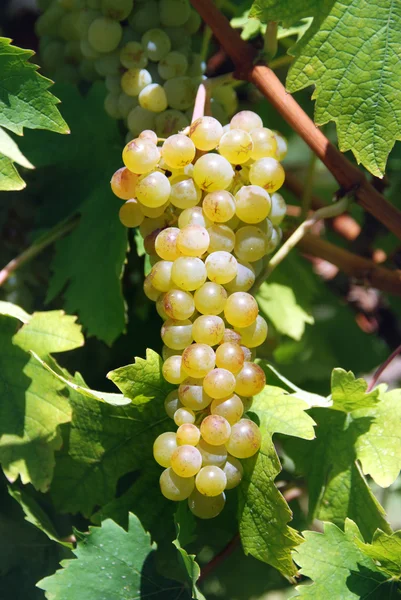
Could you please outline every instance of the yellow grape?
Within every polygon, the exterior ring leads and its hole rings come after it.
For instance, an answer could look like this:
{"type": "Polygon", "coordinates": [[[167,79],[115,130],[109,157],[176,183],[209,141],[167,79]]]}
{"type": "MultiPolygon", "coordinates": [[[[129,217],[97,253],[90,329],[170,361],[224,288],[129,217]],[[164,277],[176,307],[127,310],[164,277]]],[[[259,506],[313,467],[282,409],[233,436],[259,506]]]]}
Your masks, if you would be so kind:
{"type": "Polygon", "coordinates": [[[198,343],[214,346],[222,341],[225,329],[224,322],[219,316],[213,315],[200,315],[193,323],[192,333],[194,341],[198,343]]]}
{"type": "Polygon", "coordinates": [[[242,402],[240,398],[235,394],[234,394],[228,398],[218,399],[213,400],[211,407],[211,415],[218,415],[225,418],[231,426],[232,425],[240,420],[244,411],[244,407],[242,402]]]}
{"type": "Polygon", "coordinates": [[[222,467],[225,463],[227,458],[227,451],[224,445],[212,445],[207,443],[204,439],[200,439],[197,447],[202,457],[202,466],[213,465],[222,467]]]}
{"type": "Polygon", "coordinates": [[[252,324],[247,327],[243,328],[236,328],[236,330],[241,336],[241,344],[246,346],[249,348],[253,348],[259,346],[266,340],[268,331],[268,327],[266,321],[262,316],[258,315],[256,319],[252,324]]]}
{"type": "Polygon", "coordinates": [[[208,396],[203,388],[202,381],[201,379],[188,378],[179,386],[178,393],[179,398],[183,405],[195,411],[203,410],[211,404],[212,398],[208,396]]]}
{"type": "Polygon", "coordinates": [[[215,364],[215,354],[212,348],[205,344],[196,343],[187,347],[184,351],[182,357],[182,365],[185,372],[192,378],[202,378],[214,368],[215,364]]]}
{"type": "Polygon", "coordinates": [[[227,479],[226,475],[222,469],[214,465],[202,467],[196,476],[195,480],[195,484],[198,491],[205,496],[213,497],[218,496],[224,491],[227,483],[227,479]]]}
{"type": "Polygon", "coordinates": [[[225,503],[225,494],[223,493],[217,496],[209,497],[202,495],[198,490],[194,490],[188,498],[188,505],[191,512],[199,518],[208,519],[216,517],[223,510],[225,503]]]}
{"type": "Polygon", "coordinates": [[[190,409],[186,407],[181,407],[177,409],[177,410],[174,414],[174,421],[177,426],[180,426],[186,424],[193,424],[195,421],[195,413],[190,409]]]}
{"type": "Polygon", "coordinates": [[[223,286],[219,284],[211,282],[206,282],[200,287],[196,291],[194,295],[195,306],[198,311],[203,314],[213,315],[217,315],[221,313],[225,306],[227,298],[227,293],[223,286]]]}
{"type": "Polygon", "coordinates": [[[153,445],[153,455],[155,459],[158,464],[164,467],[170,467],[171,463],[171,457],[174,451],[177,449],[176,434],[172,432],[165,432],[158,436],[155,441],[153,445]]]}
{"type": "Polygon", "coordinates": [[[242,479],[243,475],[243,467],[240,461],[236,458],[232,456],[228,456],[227,460],[223,468],[227,481],[225,489],[232,489],[239,485],[242,479]]]}
{"type": "Polygon", "coordinates": [[[197,474],[201,467],[202,463],[202,457],[198,449],[190,445],[181,445],[183,446],[178,446],[171,456],[171,467],[175,473],[181,477],[191,477],[197,474]]]}
{"type": "Polygon", "coordinates": [[[236,376],[236,380],[235,391],[238,395],[248,397],[257,395],[263,390],[266,384],[266,378],[264,372],[260,366],[252,362],[245,362],[240,372],[236,376]]]}
{"type": "Polygon", "coordinates": [[[195,477],[183,478],[177,475],[171,468],[167,468],[160,476],[160,486],[163,496],[170,500],[177,501],[181,501],[188,498],[194,490],[195,484],[195,477]]]}
{"type": "Polygon", "coordinates": [[[126,167],[122,167],[115,172],[112,177],[111,182],[111,187],[114,194],[119,198],[123,200],[128,200],[134,198],[135,196],[136,187],[139,177],[137,174],[133,173],[128,169],[126,167]]]}
{"type": "Polygon", "coordinates": [[[202,205],[203,211],[205,214],[211,221],[221,223],[229,221],[235,214],[236,206],[234,196],[229,192],[225,190],[219,190],[207,194],[204,199],[202,205]]]}
{"type": "Polygon", "coordinates": [[[161,260],[154,265],[149,275],[152,284],[154,288],[162,292],[167,292],[172,286],[172,279],[171,281],[173,262],[171,261],[165,261],[161,260]]]}
{"type": "Polygon", "coordinates": [[[128,169],[134,173],[139,174],[143,174],[148,173],[155,168],[160,158],[160,152],[156,145],[147,139],[141,139],[137,138],[128,143],[123,150],[123,162],[128,169]]]}
{"type": "Polygon", "coordinates": [[[169,227],[159,232],[156,238],[155,243],[155,249],[158,255],[161,258],[168,261],[173,261],[181,255],[181,254],[177,246],[177,237],[180,230],[175,227],[169,227]]]}
{"type": "Polygon", "coordinates": [[[253,160],[257,160],[266,157],[270,157],[277,158],[277,154],[278,146],[275,134],[271,130],[267,128],[262,127],[254,129],[249,133],[253,142],[253,148],[250,155],[253,160]]]}
{"type": "Polygon", "coordinates": [[[199,225],[188,225],[181,229],[177,239],[177,246],[183,256],[200,257],[208,250],[210,238],[206,228],[199,225]]]}
{"type": "Polygon", "coordinates": [[[219,399],[227,397],[233,394],[236,386],[236,378],[230,371],[220,368],[216,368],[209,372],[205,377],[203,381],[203,386],[206,393],[214,399],[219,399]]]}
{"type": "Polygon", "coordinates": [[[259,186],[272,193],[276,191],[283,185],[285,178],[285,173],[283,168],[279,162],[274,158],[263,158],[256,161],[250,166],[249,177],[251,183],[259,186]]]}
{"type": "Polygon", "coordinates": [[[191,163],[195,157],[196,149],[192,140],[186,136],[181,134],[176,134],[169,137],[163,144],[161,151],[162,157],[168,166],[173,169],[177,169],[182,168],[191,163]]]}
{"type": "Polygon", "coordinates": [[[168,382],[172,384],[177,385],[183,382],[187,376],[185,372],[182,367],[182,356],[177,354],[169,357],[165,360],[163,364],[162,371],[164,377],[168,382]]]}
{"type": "Polygon", "coordinates": [[[252,456],[259,450],[261,443],[261,434],[257,425],[252,421],[248,419],[242,419],[234,424],[231,429],[231,434],[229,439],[226,444],[226,447],[229,453],[233,456],[240,459],[248,458],[252,456]]]}
{"type": "Polygon", "coordinates": [[[185,256],[186,257],[179,257],[174,261],[171,273],[172,281],[180,288],[187,291],[192,291],[196,290],[202,286],[206,280],[207,276],[206,268],[201,258],[185,256]]]}
{"type": "Polygon", "coordinates": [[[197,159],[195,164],[193,173],[193,177],[197,185],[203,190],[210,192],[218,190],[224,190],[230,186],[234,177],[234,172],[229,162],[223,157],[217,154],[206,154],[197,159]]]}
{"type": "Polygon", "coordinates": [[[195,425],[191,423],[184,423],[178,427],[176,434],[176,441],[178,446],[185,445],[189,445],[196,446],[200,439],[200,432],[199,428],[195,425]]]}
{"type": "Polygon", "coordinates": [[[215,118],[206,116],[207,117],[201,117],[195,120],[191,125],[189,135],[196,148],[203,151],[209,151],[216,148],[223,133],[223,129],[220,123],[215,118]]]}
{"type": "Polygon", "coordinates": [[[217,251],[208,255],[205,262],[208,278],[211,281],[220,284],[225,284],[234,279],[237,274],[238,266],[237,261],[231,253],[223,251],[217,251]]]}
{"type": "Polygon", "coordinates": [[[263,127],[263,122],[261,118],[255,113],[253,111],[243,110],[234,115],[230,122],[230,129],[241,129],[250,132],[255,129],[263,127]]]}
{"type": "Polygon", "coordinates": [[[202,439],[207,443],[214,446],[219,446],[225,444],[230,437],[231,429],[229,422],[223,417],[217,414],[213,414],[206,417],[202,422],[200,428],[202,439]]]}
{"type": "MultiPolygon", "coordinates": [[[[171,179],[171,190],[169,200],[175,207],[182,209],[187,209],[195,207],[200,201],[202,193],[200,189],[196,184],[192,178],[187,175],[180,175],[171,179]]],[[[204,224],[200,223],[198,224],[202,225],[204,224]]]]}
{"type": "Polygon", "coordinates": [[[182,407],[183,406],[180,401],[179,398],[178,393],[178,389],[175,389],[169,393],[165,399],[164,403],[164,407],[166,412],[169,417],[173,419],[175,413],[177,409],[182,407]]]}
{"type": "Polygon", "coordinates": [[[122,224],[126,227],[132,228],[137,227],[142,223],[145,217],[139,203],[136,199],[132,199],[125,202],[121,207],[119,211],[119,218],[122,224]]]}
{"type": "Polygon", "coordinates": [[[166,314],[169,318],[176,320],[182,320],[189,319],[193,314],[195,310],[195,303],[192,294],[180,289],[171,289],[163,296],[163,307],[166,314]]]}
{"type": "Polygon", "coordinates": [[[150,208],[156,208],[165,204],[169,199],[171,188],[169,180],[162,172],[155,171],[140,178],[136,188],[136,194],[137,198],[141,203],[150,208]]]}
{"type": "Polygon", "coordinates": [[[249,224],[256,224],[266,219],[270,212],[272,203],[269,194],[261,187],[257,185],[250,185],[248,186],[243,186],[237,193],[235,197],[236,207],[236,213],[240,220],[249,224]]]}
{"type": "Polygon", "coordinates": [[[190,320],[176,321],[169,319],[162,325],[161,332],[161,336],[164,344],[170,348],[180,350],[184,349],[192,343],[192,324],[190,320]]]}
{"type": "Polygon", "coordinates": [[[235,327],[247,327],[253,323],[256,319],[258,314],[258,306],[256,300],[249,293],[243,292],[235,292],[229,296],[225,304],[224,313],[226,320],[235,327]]]}
{"type": "Polygon", "coordinates": [[[243,366],[244,360],[244,355],[243,351],[241,347],[238,343],[233,343],[227,342],[220,345],[216,350],[216,367],[226,369],[235,374],[239,372],[243,366]]]}
{"type": "Polygon", "coordinates": [[[217,251],[223,251],[230,252],[234,249],[235,241],[235,235],[233,231],[225,224],[216,224],[211,225],[207,230],[209,234],[210,240],[208,251],[210,253],[217,251]]]}

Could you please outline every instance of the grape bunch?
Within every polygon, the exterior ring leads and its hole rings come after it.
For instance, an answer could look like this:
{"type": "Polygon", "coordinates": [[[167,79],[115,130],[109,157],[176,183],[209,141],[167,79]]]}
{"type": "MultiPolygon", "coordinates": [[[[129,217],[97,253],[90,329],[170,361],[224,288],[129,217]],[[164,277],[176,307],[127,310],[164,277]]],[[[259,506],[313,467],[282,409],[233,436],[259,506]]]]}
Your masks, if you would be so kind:
{"type": "Polygon", "coordinates": [[[177,387],[165,398],[165,410],[179,429],[161,434],[154,443],[154,459],[165,469],[160,478],[161,493],[168,499],[178,501],[188,499],[190,510],[199,518],[211,518],[219,514],[225,504],[225,492],[240,484],[243,472],[240,459],[251,457],[260,449],[261,435],[258,426],[244,415],[251,406],[253,397],[262,391],[266,383],[263,369],[254,362],[256,348],[266,340],[268,328],[250,291],[267,255],[272,253],[281,240],[280,224],[286,212],[285,202],[277,191],[284,182],[284,170],[280,162],[286,151],[286,140],[263,125],[261,118],[252,111],[241,111],[232,118],[230,124],[224,127],[213,117],[199,117],[184,132],[169,136],[159,147],[157,135],[152,131],[145,131],[136,139],[127,144],[123,152],[124,166],[113,175],[110,186],[116,195],[125,202],[120,209],[120,220],[126,227],[139,227],[152,267],[144,282],[145,295],[155,302],[157,310],[164,322],[161,329],[164,379],[177,387]]]}
{"type": "MultiPolygon", "coordinates": [[[[197,88],[204,75],[206,67],[199,54],[192,52],[192,38],[202,23],[197,12],[190,7],[189,0],[91,0],[40,0],[44,13],[38,18],[36,29],[40,39],[40,54],[46,73],[58,80],[71,82],[104,80],[108,92],[105,101],[105,110],[112,118],[124,120],[128,129],[128,140],[134,139],[145,129],[154,129],[160,137],[165,137],[187,126],[191,117],[188,112],[193,106],[197,88]]],[[[212,100],[212,111],[217,118],[226,122],[237,109],[237,95],[230,84],[215,88],[212,100]]]]}

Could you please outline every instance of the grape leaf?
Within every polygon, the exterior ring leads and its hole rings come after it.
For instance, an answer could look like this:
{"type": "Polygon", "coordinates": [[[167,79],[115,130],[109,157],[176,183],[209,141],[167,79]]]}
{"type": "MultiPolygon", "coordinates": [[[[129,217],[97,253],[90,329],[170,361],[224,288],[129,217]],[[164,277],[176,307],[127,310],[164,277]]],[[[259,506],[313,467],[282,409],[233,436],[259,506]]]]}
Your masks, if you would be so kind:
{"type": "Polygon", "coordinates": [[[359,539],[355,539],[355,543],[364,554],[374,560],[381,570],[390,577],[401,580],[401,531],[397,531],[389,535],[382,531],[378,530],[375,533],[371,544],[365,543],[359,539]]]}
{"type": "Polygon", "coordinates": [[[372,6],[367,0],[326,0],[322,2],[307,0],[294,7],[292,0],[257,0],[251,13],[269,20],[283,20],[285,24],[290,24],[306,16],[315,17],[310,28],[291,52],[297,58],[288,74],[287,85],[291,92],[316,84],[314,95],[316,100],[315,119],[319,126],[331,121],[336,121],[340,150],[352,150],[357,160],[376,176],[383,176],[388,155],[397,140],[401,139],[401,108],[400,91],[401,69],[398,58],[401,51],[401,6],[392,0],[385,0],[372,6]]]}
{"type": "Polygon", "coordinates": [[[333,370],[331,379],[332,399],[332,409],[342,411],[347,413],[357,409],[374,406],[379,402],[379,398],[382,388],[377,388],[370,393],[366,393],[368,385],[364,379],[356,379],[352,373],[339,368],[333,370]]]}
{"type": "Polygon", "coordinates": [[[194,520],[185,503],[181,502],[174,517],[177,537],[173,540],[173,544],[177,549],[183,567],[186,574],[186,579],[190,585],[192,599],[201,600],[206,600],[202,593],[197,588],[196,583],[200,576],[200,568],[195,559],[195,555],[188,553],[183,546],[191,540],[195,526],[194,520]]]}
{"type": "Polygon", "coordinates": [[[84,345],[84,339],[81,330],[81,326],[76,323],[77,318],[74,316],[66,315],[63,311],[55,310],[53,311],[41,312],[33,313],[29,320],[18,332],[16,337],[19,347],[27,351],[33,351],[41,356],[45,356],[51,353],[63,352],[78,348],[84,345]]]}
{"type": "Polygon", "coordinates": [[[63,568],[51,576],[41,580],[37,585],[47,592],[47,596],[57,600],[122,600],[129,600],[135,598],[159,597],[168,600],[189,599],[182,585],[162,579],[156,572],[152,563],[152,556],[157,546],[151,543],[150,535],[146,533],[137,517],[130,513],[128,533],[111,520],[104,521],[101,527],[90,527],[89,534],[79,534],[80,539],[74,552],[76,559],[61,562],[63,568]]]}
{"type": "Polygon", "coordinates": [[[389,580],[371,558],[365,555],[357,545],[356,540],[360,534],[354,523],[347,520],[344,532],[331,523],[325,523],[323,534],[310,531],[303,532],[305,542],[294,551],[294,559],[301,568],[300,573],[313,579],[312,585],[302,585],[297,587],[298,597],[303,598],[320,600],[327,596],[328,591],[331,598],[337,598],[343,600],[353,600],[362,599],[377,600],[385,598],[390,599],[398,597],[398,592],[389,580]]]}
{"type": "Polygon", "coordinates": [[[28,169],[33,169],[34,167],[26,157],[22,153],[19,149],[16,143],[6,131],[0,127],[0,191],[17,191],[23,189],[26,185],[15,167],[14,162],[28,169]]]}

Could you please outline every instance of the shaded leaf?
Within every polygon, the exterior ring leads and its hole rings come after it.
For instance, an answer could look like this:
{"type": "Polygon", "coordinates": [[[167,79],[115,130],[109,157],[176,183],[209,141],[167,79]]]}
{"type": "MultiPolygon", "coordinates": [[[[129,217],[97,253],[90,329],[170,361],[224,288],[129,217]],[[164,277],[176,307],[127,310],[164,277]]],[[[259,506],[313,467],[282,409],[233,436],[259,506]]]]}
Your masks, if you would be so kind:
{"type": "Polygon", "coordinates": [[[371,392],[367,393],[368,386],[366,380],[359,378],[357,380],[352,372],[347,372],[342,369],[338,368],[333,370],[331,379],[332,399],[332,409],[346,412],[351,412],[356,409],[362,408],[371,407],[378,403],[381,390],[381,388],[377,388],[371,392]]]}
{"type": "Polygon", "coordinates": [[[397,531],[389,535],[382,531],[378,530],[375,533],[371,544],[365,543],[359,539],[354,540],[356,544],[362,552],[376,562],[382,571],[389,576],[397,579],[401,579],[401,532],[397,531]]]}

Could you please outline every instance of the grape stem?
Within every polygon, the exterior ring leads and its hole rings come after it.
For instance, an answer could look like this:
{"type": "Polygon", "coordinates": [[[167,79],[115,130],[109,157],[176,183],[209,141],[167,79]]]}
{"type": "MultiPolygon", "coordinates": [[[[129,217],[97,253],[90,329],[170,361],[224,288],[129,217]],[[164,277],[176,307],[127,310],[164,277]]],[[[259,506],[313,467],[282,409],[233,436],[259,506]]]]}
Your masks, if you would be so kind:
{"type": "Polygon", "coordinates": [[[304,183],[304,187],[302,196],[301,213],[301,219],[306,219],[307,216],[310,209],[312,196],[315,170],[317,160],[317,156],[312,151],[310,158],[305,179],[304,183]]]}
{"type": "Polygon", "coordinates": [[[286,257],[289,253],[300,241],[309,229],[313,227],[319,220],[337,216],[347,210],[350,202],[350,193],[344,195],[341,199],[331,205],[318,209],[295,230],[262,270],[256,279],[254,284],[249,293],[255,294],[261,285],[270,275],[274,270],[286,257]]]}
{"type": "Polygon", "coordinates": [[[47,247],[75,228],[79,221],[80,217],[75,215],[74,217],[58,224],[36,240],[24,251],[18,256],[10,261],[0,272],[0,287],[4,284],[13,272],[35,257],[47,247]]]}
{"type": "Polygon", "coordinates": [[[198,582],[200,583],[223,561],[240,545],[240,536],[238,532],[219,553],[208,563],[201,569],[201,573],[198,582]]]}
{"type": "Polygon", "coordinates": [[[278,45],[277,36],[278,26],[278,22],[270,21],[267,25],[266,30],[264,36],[264,52],[268,62],[269,62],[273,59],[277,52],[278,45]]]}
{"type": "Polygon", "coordinates": [[[253,83],[308,145],[317,156],[330,171],[343,189],[348,190],[357,184],[356,199],[362,207],[373,215],[401,240],[401,211],[386,200],[384,196],[373,187],[359,168],[354,165],[333,145],[288,92],[273,71],[265,65],[254,64],[257,50],[242,39],[238,31],[232,28],[228,20],[214,4],[212,0],[191,0],[192,5],[211,29],[223,48],[233,61],[236,67],[236,75],[238,79],[242,79],[253,83]]]}
{"type": "Polygon", "coordinates": [[[398,355],[401,353],[401,345],[399,345],[390,355],[380,366],[376,371],[373,376],[368,386],[367,391],[368,392],[372,391],[376,384],[377,384],[378,380],[384,371],[394,359],[398,355]]]}
{"type": "Polygon", "coordinates": [[[234,81],[234,77],[233,73],[229,73],[212,78],[209,78],[205,80],[199,85],[196,96],[192,118],[192,122],[201,117],[211,114],[211,106],[210,104],[212,91],[214,87],[230,83],[234,81]]]}

